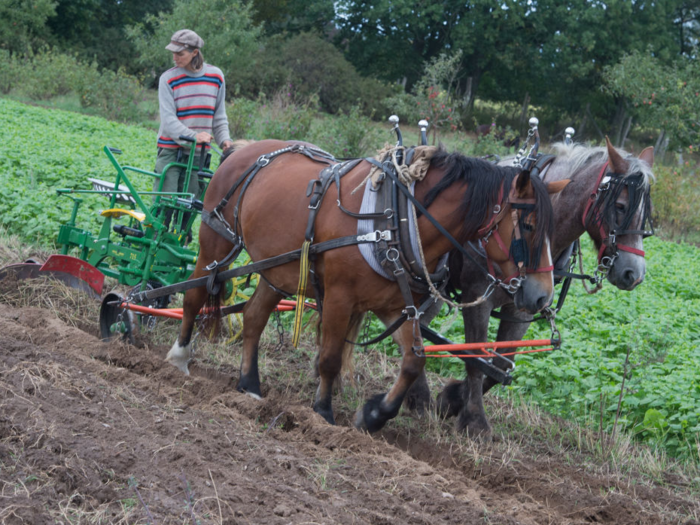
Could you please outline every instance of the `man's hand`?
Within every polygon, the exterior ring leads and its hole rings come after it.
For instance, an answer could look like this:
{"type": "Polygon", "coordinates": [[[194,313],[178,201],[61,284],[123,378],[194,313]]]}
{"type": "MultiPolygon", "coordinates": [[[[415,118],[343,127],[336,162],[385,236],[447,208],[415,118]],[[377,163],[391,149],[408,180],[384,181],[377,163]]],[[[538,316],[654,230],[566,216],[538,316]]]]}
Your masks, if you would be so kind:
{"type": "Polygon", "coordinates": [[[212,135],[206,132],[198,132],[196,136],[196,142],[201,144],[202,143],[211,143],[213,138],[212,135]]]}
{"type": "Polygon", "coordinates": [[[220,145],[222,146],[222,150],[226,150],[232,147],[233,147],[234,144],[232,140],[226,140],[220,145]]]}

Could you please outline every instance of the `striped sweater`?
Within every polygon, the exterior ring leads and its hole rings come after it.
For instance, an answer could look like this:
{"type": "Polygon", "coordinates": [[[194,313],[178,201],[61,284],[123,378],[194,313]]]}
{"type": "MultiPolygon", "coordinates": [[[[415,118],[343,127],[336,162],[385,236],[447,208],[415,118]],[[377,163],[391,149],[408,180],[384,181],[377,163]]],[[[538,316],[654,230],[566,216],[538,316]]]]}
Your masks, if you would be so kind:
{"type": "Polygon", "coordinates": [[[198,132],[207,132],[213,135],[215,142],[220,145],[225,141],[230,139],[224,101],[225,93],[225,82],[223,73],[219,68],[205,63],[201,71],[193,72],[182,68],[174,67],[162,74],[159,83],[160,128],[158,134],[158,148],[176,148],[190,145],[185,142],[177,138],[183,136],[194,138],[198,132]]]}

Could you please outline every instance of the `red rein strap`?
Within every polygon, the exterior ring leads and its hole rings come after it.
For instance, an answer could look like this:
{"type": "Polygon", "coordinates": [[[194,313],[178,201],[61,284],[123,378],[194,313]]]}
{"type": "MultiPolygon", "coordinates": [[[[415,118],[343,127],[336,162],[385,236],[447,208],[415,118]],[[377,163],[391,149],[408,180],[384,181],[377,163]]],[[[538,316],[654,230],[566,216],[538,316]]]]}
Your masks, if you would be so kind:
{"type": "MultiPolygon", "coordinates": [[[[585,229],[586,226],[586,218],[591,208],[596,201],[597,193],[609,163],[607,161],[603,166],[599,174],[594,188],[594,192],[590,194],[582,218],[582,222],[585,229]]],[[[599,222],[598,223],[602,240],[600,249],[598,253],[598,263],[600,263],[607,245],[605,241],[610,237],[604,230],[602,226],[602,217],[598,217],[599,222]]],[[[641,250],[623,244],[616,243],[616,245],[619,250],[634,254],[645,258],[645,252],[641,250]]]]}

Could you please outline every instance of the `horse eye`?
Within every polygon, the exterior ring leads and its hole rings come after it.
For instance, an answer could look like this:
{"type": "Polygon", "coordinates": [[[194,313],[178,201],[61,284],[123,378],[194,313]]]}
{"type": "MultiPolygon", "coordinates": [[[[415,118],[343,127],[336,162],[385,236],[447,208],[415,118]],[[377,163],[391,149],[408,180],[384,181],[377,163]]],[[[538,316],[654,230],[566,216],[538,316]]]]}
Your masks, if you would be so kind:
{"type": "Polygon", "coordinates": [[[616,206],[616,211],[622,213],[626,212],[626,205],[622,203],[616,203],[615,208],[616,206]]]}
{"type": "Polygon", "coordinates": [[[527,231],[528,232],[532,232],[534,229],[533,225],[528,223],[524,223],[523,226],[523,230],[527,231]]]}

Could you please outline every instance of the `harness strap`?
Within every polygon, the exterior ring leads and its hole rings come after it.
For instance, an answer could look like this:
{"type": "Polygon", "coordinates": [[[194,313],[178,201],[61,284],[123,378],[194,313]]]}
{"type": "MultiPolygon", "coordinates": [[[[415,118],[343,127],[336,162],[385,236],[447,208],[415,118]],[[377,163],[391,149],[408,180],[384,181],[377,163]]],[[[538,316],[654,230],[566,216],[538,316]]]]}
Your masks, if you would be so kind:
{"type": "MultiPolygon", "coordinates": [[[[216,278],[216,282],[223,282],[232,278],[259,272],[268,269],[301,259],[301,248],[289,252],[268,258],[248,265],[219,272],[216,278]]],[[[160,297],[187,290],[204,286],[209,278],[209,275],[147,291],[134,293],[131,297],[136,302],[141,302],[146,300],[160,297]]],[[[368,237],[360,235],[352,235],[337,238],[310,245],[309,254],[314,255],[338,248],[368,242],[377,242],[377,236],[368,237]]]]}

